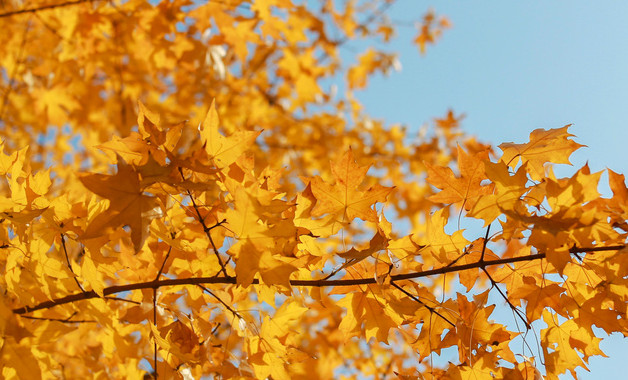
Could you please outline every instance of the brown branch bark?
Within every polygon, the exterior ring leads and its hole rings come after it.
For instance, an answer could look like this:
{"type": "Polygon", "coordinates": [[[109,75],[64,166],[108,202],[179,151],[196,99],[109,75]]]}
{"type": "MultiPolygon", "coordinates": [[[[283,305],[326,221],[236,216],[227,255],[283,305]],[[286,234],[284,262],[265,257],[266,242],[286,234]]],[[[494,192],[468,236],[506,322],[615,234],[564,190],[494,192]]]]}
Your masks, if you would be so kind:
{"type": "MultiPolygon", "coordinates": [[[[206,284],[237,284],[236,277],[230,276],[203,277],[159,280],[131,284],[110,286],[104,289],[104,296],[133,290],[146,289],[152,289],[167,286],[180,286],[206,284]]],[[[545,252],[523,256],[483,261],[460,265],[439,268],[423,271],[389,276],[392,282],[473,269],[518,262],[538,260],[546,257],[545,252]]],[[[98,297],[97,293],[92,290],[74,294],[47,301],[31,306],[26,306],[14,309],[13,312],[17,314],[23,314],[60,305],[98,297]]],[[[358,279],[320,280],[290,280],[291,286],[307,287],[346,286],[376,284],[375,278],[362,278],[358,279]]],[[[628,247],[626,245],[608,246],[584,248],[574,247],[569,250],[570,253],[585,252],[595,252],[619,250],[628,247]]],[[[254,279],[252,284],[259,284],[259,279],[254,279]]]]}
{"type": "Polygon", "coordinates": [[[67,1],[55,4],[51,4],[38,7],[16,10],[3,13],[0,13],[0,18],[4,18],[13,16],[21,14],[34,13],[39,11],[70,6],[85,3],[99,1],[101,0],[73,0],[71,1],[67,1]]]}

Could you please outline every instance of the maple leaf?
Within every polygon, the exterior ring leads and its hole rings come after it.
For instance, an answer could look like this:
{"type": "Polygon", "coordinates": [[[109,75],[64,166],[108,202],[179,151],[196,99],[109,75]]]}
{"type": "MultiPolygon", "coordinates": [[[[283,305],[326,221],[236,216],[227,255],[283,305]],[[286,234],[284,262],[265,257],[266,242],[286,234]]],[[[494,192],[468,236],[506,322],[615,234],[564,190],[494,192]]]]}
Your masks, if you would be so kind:
{"type": "MultiPolygon", "coordinates": [[[[566,163],[577,146],[566,128],[534,131],[528,144],[502,143],[503,159],[490,163],[491,148],[460,130],[462,115],[449,111],[418,131],[373,119],[352,91],[364,88],[375,75],[397,69],[396,54],[372,42],[348,64],[340,48],[354,38],[387,42],[397,29],[384,14],[391,1],[297,2],[290,0],[259,0],[243,5],[175,0],[150,2],[118,2],[115,9],[102,2],[52,4],[3,2],[6,32],[0,36],[0,71],[4,82],[0,166],[0,364],[3,378],[37,379],[60,375],[70,378],[219,378],[331,379],[350,366],[348,377],[369,378],[394,373],[401,378],[542,378],[532,359],[515,357],[513,339],[519,334],[506,330],[495,310],[510,308],[517,319],[549,325],[540,333],[548,380],[587,363],[590,356],[603,354],[592,326],[626,335],[628,192],[622,175],[608,172],[613,199],[602,198],[597,189],[600,176],[585,165],[571,178],[556,178],[549,163],[566,163]],[[479,218],[491,227],[489,238],[467,239],[465,216],[479,218]],[[458,352],[458,360],[435,369],[425,359],[446,349],[458,352]],[[310,173],[326,173],[333,149],[354,147],[331,165],[331,176],[303,178],[310,173]],[[352,155],[375,159],[375,171],[358,165],[352,155]],[[85,170],[95,172],[117,164],[114,175],[75,174],[85,170]],[[451,284],[466,286],[470,295],[452,294],[451,284]],[[450,210],[462,208],[458,223],[450,223],[450,210]],[[345,81],[349,91],[335,92],[334,80],[345,81]],[[197,131],[181,120],[203,118],[197,131]],[[255,129],[269,132],[257,145],[255,129]],[[385,184],[398,188],[399,196],[393,198],[385,184]],[[505,299],[489,306],[489,295],[505,299]],[[222,105],[220,123],[215,101],[222,105]]],[[[422,54],[450,27],[447,19],[429,11],[419,21],[415,41],[422,54]]]]}
{"type": "Polygon", "coordinates": [[[505,211],[514,211],[520,204],[521,196],[529,190],[525,186],[528,180],[524,167],[520,168],[514,175],[511,175],[506,164],[501,161],[497,163],[485,162],[485,173],[494,185],[492,194],[486,194],[480,197],[473,205],[470,209],[468,216],[485,220],[486,227],[505,211]]]}
{"type": "Polygon", "coordinates": [[[484,161],[488,160],[488,151],[484,151],[473,155],[468,154],[458,145],[458,165],[460,172],[460,176],[456,177],[451,169],[447,167],[436,167],[426,162],[428,173],[427,182],[442,190],[437,194],[429,197],[430,201],[448,204],[454,204],[462,202],[464,209],[470,209],[479,196],[487,194],[492,190],[492,186],[482,186],[481,182],[486,179],[486,175],[484,165],[484,161]]]}
{"type": "Polygon", "coordinates": [[[491,321],[489,317],[493,312],[496,305],[485,305],[490,289],[474,297],[471,303],[466,296],[458,293],[455,304],[459,311],[460,316],[457,322],[455,330],[450,330],[445,337],[441,345],[445,347],[449,344],[455,344],[462,348],[459,351],[460,361],[464,360],[466,350],[472,350],[478,345],[485,345],[510,341],[516,334],[508,332],[503,325],[491,321]]]}
{"type": "Polygon", "coordinates": [[[102,150],[111,151],[112,157],[119,156],[127,163],[135,165],[142,165],[146,163],[148,159],[151,146],[141,138],[140,133],[134,132],[129,136],[122,139],[116,137],[112,140],[98,146],[96,147],[102,150]]]}
{"type": "Polygon", "coordinates": [[[339,253],[339,256],[346,260],[345,264],[340,268],[343,269],[352,266],[369,257],[375,253],[380,251],[386,248],[388,243],[388,239],[382,234],[378,232],[369,242],[369,247],[365,249],[359,250],[352,248],[348,251],[343,253],[339,253]]]}
{"type": "Polygon", "coordinates": [[[441,17],[437,20],[435,13],[430,9],[423,17],[422,23],[418,24],[418,33],[413,42],[418,45],[421,55],[425,54],[427,45],[435,43],[442,33],[443,30],[451,26],[449,21],[446,17],[441,17]]]}
{"type": "Polygon", "coordinates": [[[238,131],[228,137],[223,136],[219,131],[219,121],[217,112],[215,106],[215,101],[212,101],[210,108],[204,120],[200,129],[201,138],[205,149],[211,160],[217,168],[224,168],[230,165],[238,159],[250,146],[261,132],[249,131],[238,131]]]}
{"type": "Polygon", "coordinates": [[[389,305],[380,303],[377,299],[365,292],[354,292],[346,295],[338,304],[347,308],[347,313],[340,324],[339,329],[345,333],[347,337],[352,335],[356,331],[361,329],[363,323],[367,340],[374,336],[378,341],[387,343],[389,330],[402,322],[401,318],[391,309],[389,305]]]}
{"type": "Polygon", "coordinates": [[[533,180],[541,180],[545,175],[544,165],[547,163],[561,163],[570,164],[569,157],[573,152],[584,145],[579,144],[568,138],[572,136],[568,131],[570,124],[561,128],[545,130],[543,129],[536,129],[530,135],[530,142],[522,144],[508,143],[504,143],[498,146],[503,152],[501,160],[514,169],[520,160],[523,164],[527,163],[526,169],[533,180]]]}
{"type": "Polygon", "coordinates": [[[285,288],[290,288],[290,276],[298,269],[299,261],[292,258],[286,258],[282,256],[274,255],[270,252],[266,250],[260,251],[252,243],[240,244],[237,249],[232,249],[237,256],[236,261],[236,277],[238,283],[245,287],[249,286],[253,281],[256,274],[259,273],[264,284],[271,285],[279,285],[285,288]]]}
{"type": "Polygon", "coordinates": [[[546,180],[547,184],[545,188],[547,201],[554,212],[565,211],[575,206],[580,206],[586,203],[590,202],[599,197],[599,193],[597,188],[602,171],[590,175],[589,165],[585,164],[577,173],[567,180],[556,180],[549,178],[546,180]]]}
{"type": "Polygon", "coordinates": [[[357,217],[365,221],[377,222],[377,212],[370,207],[377,202],[384,202],[393,188],[377,184],[364,191],[359,191],[358,187],[363,181],[370,166],[361,167],[355,162],[351,148],[339,161],[331,164],[332,172],[336,184],[332,185],[325,182],[318,176],[310,179],[312,192],[317,200],[316,206],[312,209],[312,216],[321,216],[327,213],[343,215],[343,221],[349,222],[357,217]]]}
{"type": "Polygon", "coordinates": [[[578,333],[578,327],[573,320],[568,320],[561,324],[557,321],[557,317],[550,312],[546,310],[543,313],[543,319],[548,327],[545,329],[541,330],[541,337],[543,344],[543,349],[547,371],[555,376],[569,370],[575,379],[576,376],[575,367],[580,366],[588,370],[588,369],[570,342],[572,334],[578,333]]]}
{"type": "Polygon", "coordinates": [[[556,310],[561,310],[560,295],[565,292],[565,289],[554,283],[542,286],[537,285],[535,279],[527,277],[521,285],[509,292],[509,295],[515,298],[525,299],[527,304],[526,307],[526,313],[528,320],[533,321],[538,319],[541,315],[543,310],[548,307],[551,307],[556,310]]]}
{"type": "Polygon", "coordinates": [[[470,243],[463,235],[463,231],[457,231],[450,235],[445,232],[445,227],[448,221],[449,216],[448,209],[440,209],[433,214],[429,219],[427,226],[427,244],[439,263],[448,263],[454,260],[462,254],[465,247],[470,243]]]}
{"type": "Polygon", "coordinates": [[[117,167],[119,171],[114,175],[92,174],[82,174],[78,177],[85,187],[94,193],[109,200],[109,208],[95,217],[89,224],[81,236],[82,239],[91,239],[102,235],[116,228],[128,225],[131,229],[131,239],[135,248],[136,252],[140,250],[149,234],[150,220],[161,216],[162,212],[154,196],[144,194],[138,172],[119,158],[117,167]]]}
{"type": "Polygon", "coordinates": [[[315,207],[317,200],[312,192],[311,183],[308,183],[305,189],[296,196],[296,208],[295,212],[294,225],[308,230],[316,236],[325,237],[330,236],[338,232],[342,227],[344,223],[337,221],[334,215],[328,215],[319,219],[315,219],[311,218],[311,210],[315,207]]]}
{"type": "Polygon", "coordinates": [[[450,109],[447,114],[444,118],[434,118],[434,122],[437,127],[447,130],[450,129],[455,129],[459,127],[461,121],[465,118],[465,114],[460,114],[462,115],[455,116],[454,112],[450,109]]]}
{"type": "Polygon", "coordinates": [[[51,124],[62,125],[67,119],[67,114],[80,108],[79,102],[74,97],[71,91],[66,86],[58,85],[46,90],[41,89],[34,94],[37,100],[36,107],[47,115],[48,120],[51,124]]]}
{"type": "MultiPolygon", "coordinates": [[[[160,116],[148,110],[143,103],[138,101],[138,107],[139,109],[137,118],[138,128],[143,139],[151,142],[154,146],[158,146],[168,153],[173,153],[180,139],[185,122],[166,127],[162,126],[160,122],[160,116]]],[[[155,155],[157,150],[152,147],[151,152],[155,155]]]]}
{"type": "Polygon", "coordinates": [[[464,365],[458,368],[459,372],[459,380],[473,380],[486,379],[503,378],[501,375],[501,368],[497,368],[490,362],[488,358],[480,357],[480,359],[473,362],[473,365],[471,366],[464,365]]]}
{"type": "Polygon", "coordinates": [[[184,363],[193,362],[197,362],[200,358],[200,347],[198,337],[190,328],[180,321],[174,321],[168,325],[158,329],[154,324],[150,324],[152,334],[153,338],[161,348],[174,355],[184,363]]]}

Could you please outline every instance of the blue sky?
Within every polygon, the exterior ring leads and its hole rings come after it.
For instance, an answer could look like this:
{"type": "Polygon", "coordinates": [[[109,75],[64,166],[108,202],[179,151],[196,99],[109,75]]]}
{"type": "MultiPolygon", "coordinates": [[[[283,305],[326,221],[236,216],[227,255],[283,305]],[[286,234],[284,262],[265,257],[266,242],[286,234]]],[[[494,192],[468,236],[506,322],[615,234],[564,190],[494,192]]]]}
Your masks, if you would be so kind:
{"type": "MultiPolygon", "coordinates": [[[[587,145],[572,156],[573,168],[567,167],[557,170],[557,175],[568,175],[588,161],[593,172],[609,168],[620,173],[628,173],[628,161],[625,157],[628,131],[625,118],[628,111],[628,2],[612,1],[601,2],[567,1],[540,2],[454,1],[434,3],[400,0],[388,12],[393,22],[403,25],[419,19],[429,7],[449,18],[453,25],[435,46],[429,46],[425,56],[420,56],[417,47],[411,43],[416,32],[414,28],[401,26],[391,49],[400,53],[403,70],[386,77],[376,77],[359,96],[371,116],[385,120],[388,124],[401,123],[416,129],[433,118],[444,116],[448,108],[467,115],[462,124],[465,131],[476,136],[479,140],[497,145],[503,142],[527,142],[529,133],[536,128],[558,128],[570,123],[577,142],[587,145]]],[[[609,378],[625,371],[625,359],[628,353],[628,340],[615,335],[601,345],[610,359],[592,359],[589,367],[592,372],[578,371],[579,379],[609,378]]],[[[601,186],[600,191],[607,193],[607,186],[601,186]]]]}

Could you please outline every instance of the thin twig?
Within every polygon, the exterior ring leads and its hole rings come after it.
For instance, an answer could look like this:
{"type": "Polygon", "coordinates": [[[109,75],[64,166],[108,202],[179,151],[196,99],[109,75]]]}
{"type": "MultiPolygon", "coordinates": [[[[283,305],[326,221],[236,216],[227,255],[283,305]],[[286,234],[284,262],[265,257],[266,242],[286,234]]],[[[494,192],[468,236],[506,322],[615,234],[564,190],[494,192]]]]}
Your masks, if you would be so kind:
{"type": "MultiPolygon", "coordinates": [[[[520,310],[515,307],[509,299],[503,292],[499,287],[498,284],[487,271],[485,266],[483,265],[479,267],[486,275],[491,283],[491,287],[497,289],[500,294],[504,299],[513,311],[523,322],[528,330],[532,328],[531,327],[527,320],[520,310]]],[[[490,230],[491,225],[489,224],[486,231],[486,235],[483,243],[480,260],[477,262],[482,264],[485,263],[484,258],[490,230]]]]}
{"type": "MultiPolygon", "coordinates": [[[[155,328],[156,330],[157,328],[157,314],[156,303],[157,291],[158,287],[153,287],[153,321],[155,328]]],[[[155,337],[154,342],[154,378],[156,379],[158,378],[157,361],[157,341],[155,337]]]]}
{"type": "Polygon", "coordinates": [[[67,265],[70,271],[74,276],[73,278],[77,285],[79,289],[83,292],[85,292],[84,288],[82,286],[78,280],[74,271],[73,270],[71,262],[70,262],[65,241],[65,236],[62,232],[61,235],[61,241],[63,250],[66,260],[67,265]]]}
{"type": "Polygon", "coordinates": [[[490,275],[484,267],[481,267],[481,268],[489,279],[491,283],[493,288],[497,289],[500,294],[507,303],[509,306],[523,322],[528,330],[531,329],[531,325],[528,322],[526,318],[521,311],[514,306],[508,298],[499,287],[497,283],[490,275]]]}
{"type": "Polygon", "coordinates": [[[391,282],[391,285],[401,291],[416,302],[422,305],[426,308],[432,313],[437,315],[453,327],[455,327],[455,324],[453,323],[440,313],[438,311],[431,307],[426,304],[417,297],[396,284],[397,283],[391,282]]]}
{"type": "Polygon", "coordinates": [[[489,239],[489,236],[491,225],[490,223],[487,228],[485,237],[483,242],[480,260],[480,262],[484,262],[485,253],[487,244],[489,239]]]}
{"type": "Polygon", "coordinates": [[[139,305],[142,303],[137,301],[136,301],[118,297],[110,297],[104,296],[106,297],[102,297],[106,300],[118,301],[123,302],[131,303],[139,305]]]}
{"type": "Polygon", "coordinates": [[[225,302],[213,292],[202,285],[198,284],[198,285],[202,290],[210,295],[220,302],[225,308],[240,319],[244,319],[243,318],[238,312],[225,302]]]}
{"type": "MultiPolygon", "coordinates": [[[[172,246],[170,246],[159,270],[154,280],[155,281],[159,280],[159,279],[162,274],[166,263],[170,255],[172,250],[172,246]]],[[[171,234],[171,236],[174,240],[174,234],[171,234]]]]}
{"type": "MultiPolygon", "coordinates": [[[[218,260],[221,270],[217,274],[223,273],[226,276],[228,276],[225,265],[215,244],[211,235],[210,231],[226,222],[226,218],[211,227],[207,227],[204,218],[201,216],[200,211],[190,190],[186,189],[187,193],[191,200],[194,209],[197,215],[197,218],[210,242],[214,253],[218,260]]],[[[182,169],[183,168],[179,167],[179,172],[183,180],[185,180],[182,169]]]]}
{"type": "Polygon", "coordinates": [[[78,323],[76,324],[85,323],[98,323],[98,321],[94,320],[75,320],[56,318],[35,317],[33,316],[22,315],[19,317],[33,320],[37,320],[54,321],[64,323],[78,323]]]}

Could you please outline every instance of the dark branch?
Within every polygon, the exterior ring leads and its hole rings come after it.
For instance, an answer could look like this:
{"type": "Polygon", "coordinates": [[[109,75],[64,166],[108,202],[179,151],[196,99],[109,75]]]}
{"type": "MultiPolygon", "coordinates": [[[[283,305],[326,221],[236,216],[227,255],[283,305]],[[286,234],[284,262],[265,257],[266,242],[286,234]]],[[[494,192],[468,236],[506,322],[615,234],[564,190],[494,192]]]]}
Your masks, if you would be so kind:
{"type": "MultiPolygon", "coordinates": [[[[163,280],[112,286],[105,288],[103,292],[105,296],[133,290],[158,288],[165,286],[180,286],[206,284],[237,284],[236,277],[230,276],[203,277],[163,280]]],[[[389,276],[391,282],[424,277],[472,269],[518,262],[539,260],[546,257],[546,253],[538,253],[529,255],[478,262],[423,271],[389,276]]],[[[15,314],[22,314],[38,310],[47,309],[55,306],[98,297],[97,293],[92,290],[42,302],[36,305],[12,309],[15,314]]],[[[359,279],[321,280],[289,280],[292,286],[312,287],[345,286],[375,284],[376,280],[372,278],[361,278],[359,279]]],[[[570,253],[581,252],[589,252],[619,250],[625,248],[626,245],[583,248],[572,247],[570,253]]],[[[251,284],[259,284],[259,280],[255,278],[251,284]]]]}
{"type": "Polygon", "coordinates": [[[38,7],[16,10],[3,13],[0,14],[0,18],[4,18],[13,16],[21,14],[34,13],[39,11],[70,6],[76,5],[78,4],[99,1],[101,0],[74,0],[72,1],[68,1],[55,4],[51,4],[38,7]]]}

